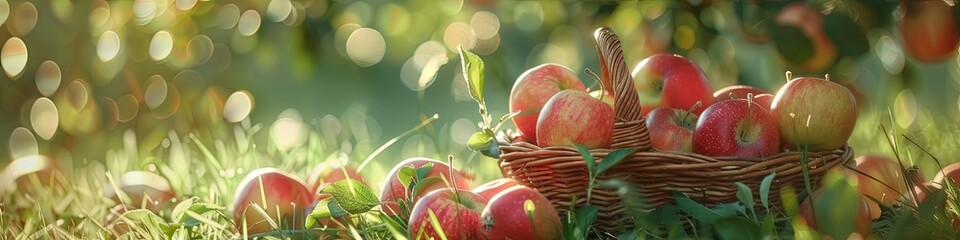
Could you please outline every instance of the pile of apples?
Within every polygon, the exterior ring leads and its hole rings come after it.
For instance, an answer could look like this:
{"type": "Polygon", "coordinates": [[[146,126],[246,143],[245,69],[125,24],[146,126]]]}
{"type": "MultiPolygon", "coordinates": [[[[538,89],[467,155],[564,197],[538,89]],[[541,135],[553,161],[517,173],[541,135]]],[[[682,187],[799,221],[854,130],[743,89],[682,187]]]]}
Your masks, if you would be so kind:
{"type": "MultiPolygon", "coordinates": [[[[679,55],[657,54],[642,60],[633,71],[634,84],[642,112],[645,116],[652,147],[661,151],[691,152],[708,156],[765,157],[786,149],[795,150],[803,148],[812,151],[836,150],[842,147],[850,136],[856,123],[857,103],[852,93],[844,86],[822,78],[802,77],[789,80],[775,95],[751,86],[737,85],[714,91],[702,70],[691,61],[679,55]]],[[[556,64],[544,64],[528,70],[517,79],[510,95],[510,111],[519,113],[513,120],[522,139],[542,147],[583,145],[588,148],[609,148],[611,141],[614,116],[613,94],[608,91],[597,90],[588,94],[583,84],[570,69],[556,64]]],[[[612,86],[611,82],[602,82],[603,86],[612,86]]]]}
{"type": "Polygon", "coordinates": [[[386,177],[380,196],[382,211],[389,216],[397,216],[407,219],[409,234],[416,239],[441,239],[439,232],[431,223],[431,214],[435,217],[442,229],[446,239],[560,239],[562,226],[558,214],[547,198],[534,189],[520,184],[513,179],[501,178],[481,185],[471,190],[470,185],[472,177],[453,168],[443,162],[425,158],[410,158],[398,163],[386,177]],[[414,179],[400,180],[402,168],[427,169],[419,183],[414,179]],[[408,215],[401,206],[413,206],[408,215]],[[411,182],[411,186],[404,186],[402,182],[411,182]]]}
{"type": "MultiPolygon", "coordinates": [[[[440,239],[439,234],[431,224],[431,214],[438,220],[447,239],[559,239],[562,226],[558,214],[547,198],[532,188],[526,187],[511,179],[498,179],[471,189],[472,176],[455,169],[443,162],[427,158],[417,157],[404,160],[397,164],[385,178],[380,195],[381,211],[388,216],[405,218],[411,237],[440,239]],[[404,168],[423,172],[420,180],[412,176],[401,174],[404,168]],[[412,177],[402,181],[400,177],[412,177]]],[[[257,204],[276,222],[283,222],[282,229],[302,229],[304,217],[310,214],[318,202],[332,196],[321,193],[323,185],[350,178],[365,184],[364,178],[352,167],[324,164],[315,168],[309,180],[310,188],[295,176],[273,168],[262,168],[249,172],[237,187],[233,204],[234,223],[240,233],[253,234],[268,232],[275,230],[263,214],[252,208],[257,204]]],[[[331,219],[320,219],[320,224],[331,229],[336,229],[341,237],[348,236],[346,230],[331,219]]],[[[348,224],[349,218],[335,219],[342,224],[348,224]]]]}

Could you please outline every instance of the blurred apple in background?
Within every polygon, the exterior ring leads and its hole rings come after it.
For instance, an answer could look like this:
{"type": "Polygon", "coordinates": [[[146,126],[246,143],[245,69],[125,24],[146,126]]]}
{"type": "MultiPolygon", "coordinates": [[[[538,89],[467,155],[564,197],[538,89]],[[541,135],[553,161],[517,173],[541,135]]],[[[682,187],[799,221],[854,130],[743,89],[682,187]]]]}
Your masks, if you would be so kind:
{"type": "Polygon", "coordinates": [[[774,95],[770,94],[760,94],[758,95],[753,95],[753,97],[752,101],[753,101],[764,107],[765,109],[770,110],[771,110],[772,103],[775,97],[774,95]]]}
{"type": "MultiPolygon", "coordinates": [[[[409,210],[421,197],[434,190],[445,188],[453,188],[469,190],[473,176],[465,174],[452,168],[446,163],[431,159],[419,157],[405,159],[399,163],[388,173],[383,181],[382,189],[380,194],[381,210],[388,215],[393,216],[401,213],[397,202],[403,201],[409,210]],[[421,190],[416,193],[412,193],[410,189],[399,180],[401,168],[408,167],[415,169],[423,167],[428,164],[433,165],[424,176],[423,182],[417,183],[421,185],[416,188],[421,190]],[[452,185],[447,186],[443,178],[452,185]],[[407,199],[412,200],[412,202],[407,202],[407,199]]],[[[413,182],[412,176],[406,176],[412,178],[407,181],[413,182]]]]}
{"type": "Polygon", "coordinates": [[[952,6],[942,0],[906,0],[901,2],[899,13],[903,15],[896,21],[902,37],[906,51],[915,59],[924,62],[938,62],[956,54],[960,38],[954,17],[956,6],[952,6]]]}
{"type": "Polygon", "coordinates": [[[582,91],[586,91],[585,87],[581,81],[573,71],[566,67],[558,64],[546,63],[530,69],[525,72],[517,79],[512,88],[509,99],[509,106],[510,112],[520,112],[529,111],[513,117],[513,120],[521,136],[531,142],[536,143],[537,139],[536,127],[540,112],[543,107],[549,99],[562,90],[570,89],[582,91]]]}
{"type": "Polygon", "coordinates": [[[708,107],[698,119],[693,135],[693,149],[695,153],[712,156],[764,157],[778,152],[780,145],[780,136],[778,124],[766,109],[754,102],[743,99],[733,99],[718,102],[708,107]]]}
{"type": "MultiPolygon", "coordinates": [[[[835,193],[830,196],[824,196],[824,189],[819,189],[813,192],[812,196],[804,199],[800,205],[799,214],[802,217],[809,227],[822,231],[825,224],[820,224],[830,220],[826,218],[834,217],[829,214],[832,208],[837,206],[831,204],[841,197],[835,193]]],[[[870,200],[865,199],[861,196],[856,198],[856,202],[860,203],[856,208],[856,213],[853,224],[853,233],[859,234],[861,238],[849,238],[852,239],[865,239],[871,233],[872,215],[879,215],[879,212],[874,213],[872,209],[869,205],[870,200]]],[[[844,206],[847,207],[854,207],[852,206],[844,206]]]]}
{"type": "Polygon", "coordinates": [[[809,151],[818,151],[835,150],[845,145],[853,131],[857,118],[857,103],[851,92],[845,86],[820,78],[800,77],[791,80],[781,87],[772,102],[771,113],[778,123],[780,131],[780,139],[787,148],[795,150],[799,147],[806,146],[809,151]]]}
{"type": "Polygon", "coordinates": [[[614,115],[613,108],[605,103],[590,96],[585,92],[574,90],[565,90],[556,94],[545,104],[537,122],[537,144],[542,147],[553,146],[568,146],[572,147],[577,143],[591,149],[600,148],[609,148],[614,126],[614,115]]]}
{"type": "Polygon", "coordinates": [[[244,177],[236,188],[233,203],[233,211],[234,224],[241,234],[244,233],[244,221],[246,225],[246,233],[251,234],[267,232],[275,230],[272,225],[268,222],[267,217],[271,218],[275,223],[279,224],[280,229],[302,229],[304,217],[300,214],[313,200],[313,195],[302,181],[293,176],[274,168],[260,168],[250,172],[244,177]],[[258,206],[269,216],[265,216],[255,209],[254,205],[258,206]]]}
{"type": "MultiPolygon", "coordinates": [[[[832,65],[837,55],[837,50],[835,45],[830,40],[824,29],[823,16],[818,10],[804,2],[794,2],[781,9],[776,18],[776,23],[781,26],[796,28],[809,40],[812,47],[812,55],[803,62],[795,62],[786,57],[782,58],[787,61],[788,68],[805,72],[818,72],[832,65]]],[[[788,48],[796,46],[779,46],[782,48],[788,48]]]]}
{"type": "MultiPolygon", "coordinates": [[[[634,69],[632,73],[642,112],[644,116],[657,107],[666,107],[680,109],[689,109],[699,102],[704,106],[708,106],[717,101],[713,96],[713,90],[705,74],[695,63],[679,55],[671,54],[655,54],[641,61],[634,69]]],[[[693,112],[698,115],[703,111],[702,107],[693,112]]]]}
{"type": "MultiPolygon", "coordinates": [[[[172,189],[167,179],[154,173],[146,171],[131,171],[123,174],[117,181],[117,188],[125,194],[130,199],[122,203],[134,206],[138,208],[145,208],[157,212],[172,199],[176,197],[176,193],[172,189]]],[[[112,186],[104,186],[105,196],[112,199],[117,203],[121,203],[119,195],[112,186]]]]}
{"type": "Polygon", "coordinates": [[[428,193],[413,206],[410,218],[407,224],[411,235],[417,239],[440,239],[440,235],[430,222],[430,211],[434,214],[445,235],[445,239],[483,239],[480,234],[481,224],[480,214],[487,205],[486,199],[468,190],[449,188],[443,188],[428,193]]]}
{"type": "Polygon", "coordinates": [[[6,194],[16,192],[22,192],[33,193],[39,190],[43,191],[66,188],[70,186],[62,172],[58,169],[56,160],[50,157],[42,155],[31,155],[16,159],[9,163],[0,174],[0,194],[6,194]]]}
{"type": "Polygon", "coordinates": [[[655,108],[646,117],[645,123],[648,130],[652,147],[660,151],[671,151],[692,152],[693,136],[693,132],[698,120],[698,116],[689,111],[671,108],[655,108]]]}

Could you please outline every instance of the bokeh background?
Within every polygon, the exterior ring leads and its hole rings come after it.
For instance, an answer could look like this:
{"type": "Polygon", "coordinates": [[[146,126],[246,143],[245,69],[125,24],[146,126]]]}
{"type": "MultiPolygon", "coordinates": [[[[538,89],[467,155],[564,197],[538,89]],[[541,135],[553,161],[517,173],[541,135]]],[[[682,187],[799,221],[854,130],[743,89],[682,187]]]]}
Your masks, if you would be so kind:
{"type": "MultiPolygon", "coordinates": [[[[219,170],[219,178],[237,179],[254,166],[275,166],[302,173],[313,163],[333,158],[357,164],[393,138],[402,136],[373,159],[366,176],[381,176],[395,163],[411,155],[446,159],[449,154],[484,181],[499,176],[495,161],[468,150],[465,144],[480,118],[463,81],[457,45],[478,53],[486,64],[486,100],[494,116],[506,115],[508,94],[514,80],[526,69],[547,62],[561,63],[576,71],[588,86],[594,82],[582,69],[599,70],[592,33],[598,26],[609,25],[620,35],[630,67],[652,53],[679,53],[702,67],[715,89],[734,84],[747,84],[774,91],[785,82],[784,71],[793,71],[794,76],[830,76],[854,91],[860,104],[860,121],[850,143],[858,154],[892,154],[881,124],[892,134],[905,134],[944,162],[957,161],[960,142],[960,62],[955,45],[945,59],[919,62],[904,49],[904,37],[897,24],[901,17],[900,0],[824,0],[802,1],[824,18],[818,26],[779,24],[776,16],[792,1],[600,1],[422,0],[392,1],[368,0],[272,0],[256,1],[136,0],[130,1],[0,0],[0,66],[0,166],[31,153],[53,156],[69,178],[101,177],[133,170],[157,171],[170,179],[176,190],[187,195],[210,192],[200,180],[209,169],[199,162],[210,152],[222,162],[243,162],[219,170]],[[834,53],[817,63],[810,63],[823,41],[804,33],[804,27],[826,27],[826,40],[835,47],[834,53]],[[440,118],[408,134],[402,134],[435,114],[440,118]]],[[[913,159],[931,177],[935,167],[917,146],[905,144],[913,159]]],[[[957,12],[953,1],[942,4],[948,12],[957,12]]]]}

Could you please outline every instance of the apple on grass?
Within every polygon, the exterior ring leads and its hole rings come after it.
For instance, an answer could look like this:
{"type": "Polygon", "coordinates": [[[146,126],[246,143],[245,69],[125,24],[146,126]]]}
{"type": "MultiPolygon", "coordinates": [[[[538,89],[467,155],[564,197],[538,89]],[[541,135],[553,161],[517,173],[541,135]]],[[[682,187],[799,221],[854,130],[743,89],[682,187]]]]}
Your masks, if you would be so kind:
{"type": "Polygon", "coordinates": [[[555,146],[568,146],[572,147],[578,144],[591,149],[600,148],[609,148],[612,140],[612,134],[614,126],[614,113],[611,106],[590,96],[585,92],[574,90],[565,90],[558,93],[547,101],[543,108],[537,121],[537,144],[542,147],[555,146]]]}
{"type": "Polygon", "coordinates": [[[23,193],[33,194],[38,191],[45,192],[49,189],[56,190],[65,190],[69,185],[66,178],[57,166],[57,161],[50,157],[43,155],[28,155],[30,156],[21,157],[10,162],[0,173],[0,194],[23,193]]]}
{"type": "Polygon", "coordinates": [[[923,62],[938,62],[956,54],[960,38],[954,15],[956,6],[950,6],[946,1],[906,0],[900,6],[900,12],[904,15],[896,22],[903,38],[905,49],[913,58],[923,62]]]}
{"type": "Polygon", "coordinates": [[[585,87],[581,81],[573,71],[566,67],[558,64],[546,63],[530,69],[525,72],[517,79],[512,88],[509,99],[509,108],[511,112],[521,112],[512,119],[522,137],[533,143],[537,143],[537,136],[536,127],[539,116],[540,110],[545,105],[547,101],[560,91],[570,89],[582,91],[586,91],[585,87]]]}
{"type": "MultiPolygon", "coordinates": [[[[844,200],[844,195],[834,192],[828,196],[823,189],[817,189],[813,194],[802,201],[799,211],[800,215],[808,227],[822,231],[824,227],[829,228],[835,228],[843,224],[838,224],[830,225],[831,222],[835,222],[837,217],[832,210],[836,207],[835,202],[844,200]]],[[[873,209],[869,206],[870,201],[861,196],[857,196],[855,202],[860,203],[856,208],[856,212],[852,222],[854,226],[850,234],[857,234],[862,238],[852,238],[849,234],[847,239],[865,239],[871,232],[872,215],[879,215],[879,212],[873,214],[873,209]]]]}
{"type": "Polygon", "coordinates": [[[747,99],[733,99],[718,102],[708,107],[698,119],[693,135],[693,152],[709,156],[764,157],[778,152],[780,145],[780,131],[774,119],[767,110],[758,104],[747,99]]]}
{"type": "Polygon", "coordinates": [[[381,210],[389,216],[402,215],[402,210],[397,203],[403,202],[407,209],[410,209],[421,197],[434,190],[450,187],[460,189],[469,189],[473,176],[465,174],[452,168],[446,163],[431,159],[419,157],[415,157],[404,160],[399,163],[389,172],[384,180],[380,196],[381,206],[381,210]],[[402,169],[411,169],[416,170],[427,166],[425,165],[432,165],[424,175],[420,182],[414,182],[416,176],[405,175],[401,175],[402,169]],[[401,176],[407,178],[404,181],[417,185],[412,189],[405,185],[400,179],[401,176]],[[446,183],[450,183],[449,187],[446,183]]]}
{"type": "Polygon", "coordinates": [[[311,189],[311,192],[318,192],[321,186],[325,184],[329,184],[346,179],[353,179],[362,183],[366,183],[362,175],[358,173],[356,169],[350,166],[343,166],[339,163],[334,161],[328,161],[315,166],[308,179],[307,183],[311,189]]]}
{"type": "MultiPolygon", "coordinates": [[[[649,113],[646,117],[645,123],[648,130],[652,147],[660,151],[671,151],[692,152],[693,134],[697,122],[698,116],[692,113],[693,109],[689,110],[684,110],[669,108],[656,108],[649,113]]],[[[697,103],[693,108],[700,107],[697,103]]]]}
{"type": "Polygon", "coordinates": [[[250,172],[242,179],[235,192],[233,203],[233,216],[235,225],[241,233],[252,234],[267,232],[275,230],[298,229],[302,229],[304,217],[301,212],[314,200],[313,195],[302,181],[286,173],[274,168],[261,168],[250,172]],[[278,224],[279,229],[273,227],[270,221],[278,224]],[[255,206],[261,208],[266,215],[257,210],[255,206]],[[245,223],[247,229],[243,229],[245,223]]]}
{"type": "Polygon", "coordinates": [[[486,199],[468,190],[452,188],[441,188],[428,193],[418,200],[414,206],[407,224],[411,236],[415,239],[441,239],[438,229],[435,229],[431,221],[431,214],[437,220],[446,239],[482,239],[480,234],[481,224],[481,213],[487,204],[486,199]]]}
{"type": "Polygon", "coordinates": [[[780,137],[786,147],[793,150],[806,146],[806,150],[814,152],[838,149],[845,145],[855,126],[857,117],[857,103],[851,92],[845,86],[829,81],[829,74],[826,79],[807,77],[794,78],[786,83],[777,93],[772,103],[771,112],[780,129],[780,137]]]}
{"type": "Polygon", "coordinates": [[[483,239],[497,240],[502,239],[560,239],[562,235],[562,224],[558,214],[548,199],[536,190],[525,186],[513,186],[499,193],[489,200],[481,215],[483,239]]]}
{"type": "MultiPolygon", "coordinates": [[[[641,61],[634,69],[632,74],[642,114],[646,115],[653,109],[660,107],[666,107],[680,109],[691,109],[698,101],[704,106],[711,106],[716,100],[713,95],[713,90],[706,76],[700,68],[691,61],[681,56],[673,54],[655,54],[641,61]]],[[[703,110],[698,108],[693,113],[700,115],[703,110]]]]}
{"type": "Polygon", "coordinates": [[[511,187],[520,185],[517,181],[511,178],[501,178],[483,184],[475,188],[471,191],[483,197],[488,200],[492,199],[495,195],[511,187]]]}
{"type": "Polygon", "coordinates": [[[122,174],[118,180],[116,187],[128,198],[121,201],[120,196],[113,187],[104,187],[105,197],[112,199],[117,203],[122,203],[134,206],[138,208],[144,208],[156,212],[168,203],[176,196],[167,179],[154,173],[145,171],[133,171],[122,174]]]}

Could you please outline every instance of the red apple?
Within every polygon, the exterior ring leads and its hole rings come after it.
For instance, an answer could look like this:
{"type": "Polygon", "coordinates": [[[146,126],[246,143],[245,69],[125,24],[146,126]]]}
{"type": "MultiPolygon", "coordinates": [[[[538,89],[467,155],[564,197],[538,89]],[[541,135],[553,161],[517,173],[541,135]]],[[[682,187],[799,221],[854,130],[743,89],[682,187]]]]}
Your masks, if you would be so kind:
{"type": "Polygon", "coordinates": [[[537,123],[537,142],[540,147],[555,146],[574,146],[578,144],[592,149],[599,148],[607,148],[611,145],[614,122],[614,113],[612,107],[601,101],[593,98],[584,92],[573,90],[565,90],[558,93],[545,104],[537,123]]]}
{"type": "MultiPolygon", "coordinates": [[[[713,96],[713,90],[706,76],[700,68],[691,61],[679,55],[671,54],[655,54],[641,61],[634,69],[632,73],[641,108],[642,114],[646,115],[651,110],[658,107],[666,107],[680,109],[689,109],[699,102],[704,106],[712,105],[716,100],[713,96]]],[[[699,116],[703,111],[699,109],[693,112],[699,116]]]]}
{"type": "Polygon", "coordinates": [[[763,94],[769,94],[769,93],[761,89],[755,87],[744,85],[735,85],[722,88],[713,93],[713,95],[717,101],[732,99],[745,99],[749,95],[757,96],[763,94]]]}
{"type": "Polygon", "coordinates": [[[806,72],[817,72],[822,70],[831,65],[837,56],[837,50],[834,44],[830,40],[823,28],[823,15],[815,8],[803,2],[796,2],[783,7],[776,17],[776,22],[778,25],[798,28],[811,42],[813,47],[813,54],[803,63],[789,62],[790,67],[794,69],[806,72]]]}
{"type": "MultiPolygon", "coordinates": [[[[147,209],[155,212],[159,210],[173,199],[176,195],[172,189],[167,179],[154,173],[145,171],[131,171],[123,174],[117,181],[117,187],[129,198],[129,202],[122,203],[147,209]]],[[[112,199],[117,203],[121,203],[119,194],[116,193],[113,187],[104,187],[105,196],[112,199]]]]}
{"type": "Polygon", "coordinates": [[[752,100],[757,103],[764,107],[766,108],[764,109],[770,110],[772,105],[773,99],[775,98],[774,95],[770,94],[760,94],[758,95],[754,95],[752,100]]]}
{"type": "Polygon", "coordinates": [[[744,99],[733,99],[718,102],[708,107],[698,119],[693,136],[693,149],[695,153],[711,156],[763,157],[778,152],[780,145],[780,136],[779,129],[774,119],[766,109],[754,102],[744,99]]]}
{"type": "Polygon", "coordinates": [[[917,60],[925,62],[938,62],[954,55],[960,42],[960,38],[954,17],[956,6],[950,6],[946,1],[938,0],[910,0],[901,2],[900,11],[903,15],[897,22],[907,52],[917,60]]]}
{"type": "Polygon", "coordinates": [[[311,188],[311,192],[317,192],[322,185],[327,184],[331,184],[335,182],[349,178],[359,181],[362,183],[366,183],[362,175],[359,174],[355,168],[348,166],[345,167],[334,161],[326,162],[317,165],[312,171],[307,183],[311,188]]]}
{"type": "Polygon", "coordinates": [[[495,195],[511,187],[520,185],[517,181],[511,178],[501,178],[483,184],[475,188],[471,191],[483,197],[488,200],[492,199],[495,195]]]}
{"type": "Polygon", "coordinates": [[[573,71],[566,67],[558,64],[547,63],[537,66],[526,71],[517,79],[512,88],[509,99],[509,107],[511,112],[526,112],[514,117],[513,120],[521,136],[533,143],[537,142],[537,137],[536,126],[540,111],[549,99],[562,90],[571,89],[585,91],[586,89],[581,81],[573,71]]]}
{"type": "MultiPolygon", "coordinates": [[[[799,214],[810,228],[818,229],[817,218],[822,220],[825,216],[815,218],[814,210],[814,202],[816,202],[816,213],[821,214],[828,213],[830,208],[838,207],[827,204],[823,204],[831,202],[831,199],[823,199],[823,190],[815,190],[811,197],[807,197],[801,204],[799,214]]],[[[854,233],[858,234],[864,239],[870,234],[873,211],[869,205],[870,201],[861,197],[857,199],[861,203],[858,209],[854,224],[854,233]]],[[[879,215],[879,212],[875,214],[879,215]]]]}
{"type": "Polygon", "coordinates": [[[931,182],[937,185],[943,186],[948,179],[955,184],[960,184],[960,163],[952,163],[942,168],[940,172],[939,170],[931,182]]]}
{"type": "Polygon", "coordinates": [[[443,188],[428,193],[414,205],[408,224],[408,228],[411,235],[416,239],[440,239],[438,232],[431,223],[429,212],[433,212],[447,239],[481,239],[479,231],[481,227],[480,215],[487,203],[483,197],[467,190],[448,188],[443,188]]]}
{"type": "Polygon", "coordinates": [[[862,174],[854,173],[858,178],[858,189],[861,193],[871,198],[879,200],[883,205],[892,205],[910,192],[905,183],[905,176],[901,171],[900,164],[895,160],[884,156],[874,155],[864,155],[856,158],[854,168],[865,174],[871,176],[869,177],[862,174]]]}
{"type": "Polygon", "coordinates": [[[697,122],[698,116],[689,111],[670,108],[656,108],[649,113],[646,117],[645,123],[649,133],[652,148],[662,151],[671,151],[692,152],[693,136],[694,129],[697,122]]]}
{"type": "Polygon", "coordinates": [[[384,180],[382,189],[380,194],[381,206],[381,210],[388,215],[393,216],[401,213],[397,203],[403,200],[408,209],[423,196],[433,190],[450,187],[461,189],[470,189],[470,183],[474,177],[451,168],[448,164],[435,160],[419,157],[413,157],[400,162],[390,171],[384,180]],[[424,177],[425,181],[421,182],[425,186],[418,186],[421,191],[415,195],[407,196],[411,194],[408,189],[399,179],[399,173],[401,169],[405,167],[419,168],[431,163],[433,165],[424,177]],[[452,186],[447,186],[441,178],[449,182],[452,186]],[[412,199],[412,203],[407,201],[412,199]]]}
{"type": "Polygon", "coordinates": [[[313,200],[313,195],[301,180],[277,169],[271,168],[261,168],[250,172],[243,178],[236,189],[233,204],[233,216],[235,225],[241,233],[253,234],[274,231],[273,227],[268,222],[267,217],[271,218],[275,223],[280,224],[281,229],[299,229],[303,227],[303,217],[301,213],[313,200]],[[265,216],[254,208],[255,204],[264,210],[269,216],[265,216]],[[242,228],[245,221],[246,229],[242,228]]]}
{"type": "Polygon", "coordinates": [[[16,192],[25,193],[33,193],[36,191],[41,190],[45,192],[49,189],[57,189],[62,190],[70,185],[63,174],[58,168],[56,160],[47,156],[41,155],[31,155],[16,159],[9,163],[0,174],[0,194],[7,194],[16,192]],[[34,187],[43,188],[38,189],[34,187]]]}
{"type": "Polygon", "coordinates": [[[562,225],[558,214],[547,198],[532,188],[521,186],[513,186],[496,195],[491,199],[481,215],[483,239],[560,239],[562,234],[562,225]]]}
{"type": "Polygon", "coordinates": [[[807,77],[800,77],[789,81],[777,93],[772,103],[771,112],[779,125],[781,139],[786,147],[796,150],[800,146],[807,146],[807,150],[816,151],[835,150],[845,145],[855,126],[857,115],[857,104],[855,98],[847,88],[839,84],[824,79],[807,77]]]}

